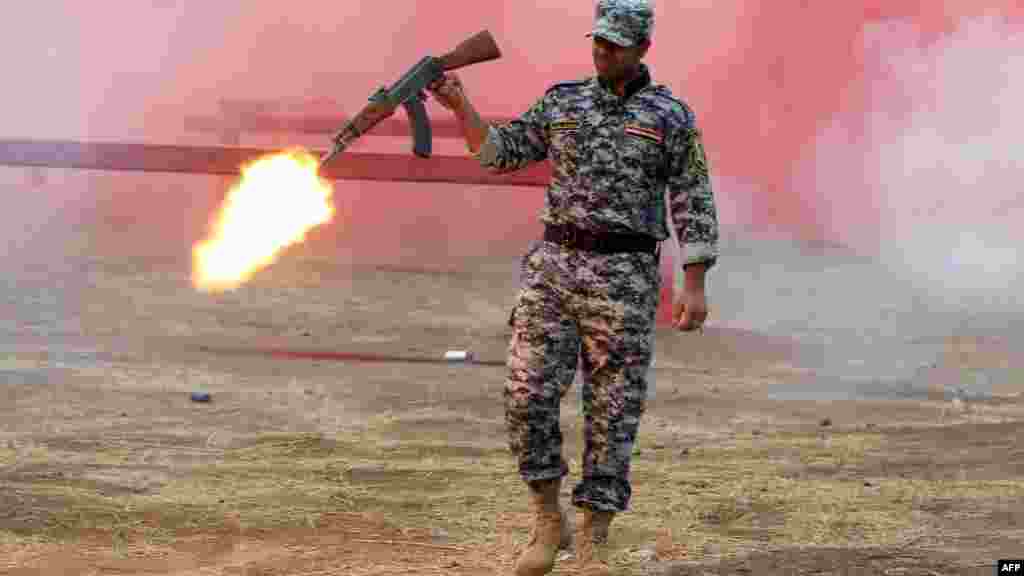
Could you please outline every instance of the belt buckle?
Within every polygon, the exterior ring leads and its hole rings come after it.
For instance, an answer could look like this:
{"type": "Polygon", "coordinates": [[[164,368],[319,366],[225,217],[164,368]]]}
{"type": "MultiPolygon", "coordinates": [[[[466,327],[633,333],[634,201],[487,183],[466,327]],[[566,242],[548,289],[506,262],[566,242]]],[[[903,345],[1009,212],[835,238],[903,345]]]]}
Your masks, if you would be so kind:
{"type": "Polygon", "coordinates": [[[575,228],[567,225],[563,227],[561,234],[561,240],[563,244],[568,247],[576,247],[579,239],[579,231],[575,228]]]}

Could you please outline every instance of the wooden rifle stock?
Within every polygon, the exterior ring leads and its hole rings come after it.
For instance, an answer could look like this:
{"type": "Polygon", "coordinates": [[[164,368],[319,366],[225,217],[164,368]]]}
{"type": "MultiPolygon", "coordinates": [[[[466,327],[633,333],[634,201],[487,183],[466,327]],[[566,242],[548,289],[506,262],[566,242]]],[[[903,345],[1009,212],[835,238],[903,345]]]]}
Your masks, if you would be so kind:
{"type": "Polygon", "coordinates": [[[448,71],[479,63],[501,58],[500,50],[489,31],[485,30],[462,42],[452,51],[438,58],[444,71],[448,71]]]}

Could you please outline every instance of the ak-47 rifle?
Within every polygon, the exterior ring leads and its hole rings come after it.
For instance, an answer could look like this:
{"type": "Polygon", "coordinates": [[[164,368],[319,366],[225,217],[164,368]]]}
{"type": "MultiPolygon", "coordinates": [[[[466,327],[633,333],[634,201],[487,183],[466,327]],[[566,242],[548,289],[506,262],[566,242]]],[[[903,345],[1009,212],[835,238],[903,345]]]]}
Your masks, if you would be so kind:
{"type": "Polygon", "coordinates": [[[432,137],[430,122],[423,103],[426,98],[424,91],[430,84],[443,76],[444,72],[483,62],[501,58],[501,53],[491,34],[485,30],[460,43],[455,49],[441,57],[426,56],[389,88],[382,87],[369,98],[370,103],[354,117],[332,138],[333,148],[322,157],[320,165],[324,165],[356,139],[370,130],[382,120],[392,115],[400,105],[405,109],[413,128],[413,153],[425,159],[431,155],[432,137]]]}

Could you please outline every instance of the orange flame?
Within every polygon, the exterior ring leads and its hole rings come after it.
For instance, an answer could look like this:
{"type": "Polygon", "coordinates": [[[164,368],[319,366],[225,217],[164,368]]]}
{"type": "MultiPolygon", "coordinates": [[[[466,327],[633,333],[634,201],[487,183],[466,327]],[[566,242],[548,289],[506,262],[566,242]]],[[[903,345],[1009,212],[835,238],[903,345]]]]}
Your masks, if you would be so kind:
{"type": "Polygon", "coordinates": [[[192,283],[196,289],[206,292],[217,292],[236,289],[261,269],[273,263],[285,248],[304,241],[306,233],[313,228],[331,220],[335,212],[332,202],[332,185],[318,176],[318,158],[300,149],[262,157],[243,168],[241,180],[230,190],[213,224],[210,237],[193,247],[193,264],[192,283]]]}

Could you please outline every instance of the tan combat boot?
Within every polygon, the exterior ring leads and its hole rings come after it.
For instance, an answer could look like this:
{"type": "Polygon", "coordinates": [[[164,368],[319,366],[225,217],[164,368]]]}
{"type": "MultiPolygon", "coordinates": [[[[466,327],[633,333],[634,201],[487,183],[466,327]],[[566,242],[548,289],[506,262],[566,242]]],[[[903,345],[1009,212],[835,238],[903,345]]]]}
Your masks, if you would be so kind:
{"type": "Polygon", "coordinates": [[[584,507],[584,519],[581,537],[577,542],[579,565],[579,576],[610,576],[611,572],[608,562],[608,549],[607,542],[610,523],[614,516],[614,512],[594,511],[584,507]]]}
{"type": "Polygon", "coordinates": [[[561,479],[539,481],[530,486],[530,505],[535,514],[535,524],[531,532],[531,538],[527,547],[517,560],[514,569],[515,576],[542,576],[552,570],[558,549],[570,547],[572,540],[572,530],[568,523],[567,515],[563,513],[558,501],[561,484],[561,479]]]}

